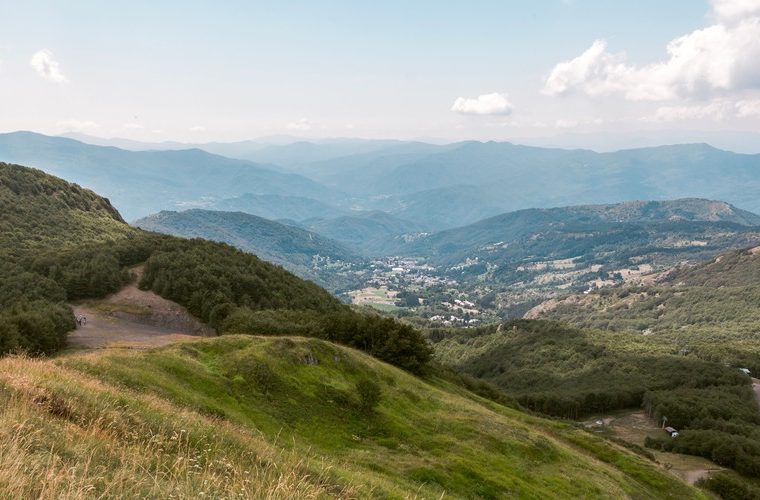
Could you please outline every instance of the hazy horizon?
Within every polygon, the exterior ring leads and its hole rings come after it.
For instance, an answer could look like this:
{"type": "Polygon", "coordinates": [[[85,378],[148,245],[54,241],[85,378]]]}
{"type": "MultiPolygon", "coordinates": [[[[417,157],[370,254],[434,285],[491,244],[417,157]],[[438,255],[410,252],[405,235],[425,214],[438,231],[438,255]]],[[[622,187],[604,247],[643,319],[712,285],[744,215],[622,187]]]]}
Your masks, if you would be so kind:
{"type": "Polygon", "coordinates": [[[611,150],[660,144],[703,142],[731,151],[760,152],[760,65],[760,2],[730,0],[608,3],[597,0],[546,0],[528,4],[484,1],[477,4],[388,2],[378,5],[334,1],[318,5],[273,3],[232,3],[226,8],[204,4],[169,2],[133,5],[127,12],[108,4],[39,2],[15,4],[0,0],[6,23],[0,43],[0,130],[33,130],[53,136],[69,132],[149,142],[231,142],[261,137],[288,135],[310,140],[328,137],[357,137],[371,139],[499,140],[534,145],[611,150]]]}
{"type": "Polygon", "coordinates": [[[568,133],[551,136],[530,138],[522,137],[491,139],[470,138],[448,139],[437,137],[412,137],[408,138],[390,137],[331,136],[313,137],[283,134],[264,135],[235,140],[213,140],[195,142],[176,140],[169,138],[162,140],[137,140],[122,136],[102,136],[70,130],[55,135],[33,130],[4,130],[0,134],[20,132],[36,133],[53,137],[63,137],[98,146],[109,146],[130,150],[141,150],[155,146],[158,149],[190,147],[200,147],[211,144],[223,145],[249,142],[267,146],[284,146],[300,142],[321,143],[361,141],[414,142],[443,145],[467,142],[503,142],[532,147],[566,149],[581,149],[602,153],[626,150],[690,144],[706,144],[717,149],[744,154],[760,154],[760,133],[727,131],[710,132],[704,131],[694,132],[678,130],[649,134],[642,132],[626,134],[610,134],[605,136],[589,133],[568,133]]]}

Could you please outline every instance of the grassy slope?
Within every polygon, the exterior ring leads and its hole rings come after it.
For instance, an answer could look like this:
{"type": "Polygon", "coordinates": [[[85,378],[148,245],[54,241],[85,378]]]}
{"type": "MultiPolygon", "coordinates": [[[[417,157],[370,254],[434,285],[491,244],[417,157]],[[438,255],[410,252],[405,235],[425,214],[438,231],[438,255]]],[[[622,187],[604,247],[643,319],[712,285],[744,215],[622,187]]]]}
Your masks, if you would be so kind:
{"type": "Polygon", "coordinates": [[[118,496],[194,496],[202,489],[219,497],[242,493],[254,497],[273,490],[276,496],[418,496],[491,497],[518,495],[526,498],[583,497],[689,498],[701,495],[647,461],[571,426],[534,417],[487,402],[438,380],[429,383],[353,350],[312,339],[231,336],[139,352],[100,352],[48,361],[7,358],[0,361],[0,490],[14,496],[49,496],[103,492],[118,496]],[[359,411],[356,381],[372,379],[383,389],[380,405],[370,416],[359,411]],[[303,362],[310,353],[320,362],[316,365],[303,362]]]}

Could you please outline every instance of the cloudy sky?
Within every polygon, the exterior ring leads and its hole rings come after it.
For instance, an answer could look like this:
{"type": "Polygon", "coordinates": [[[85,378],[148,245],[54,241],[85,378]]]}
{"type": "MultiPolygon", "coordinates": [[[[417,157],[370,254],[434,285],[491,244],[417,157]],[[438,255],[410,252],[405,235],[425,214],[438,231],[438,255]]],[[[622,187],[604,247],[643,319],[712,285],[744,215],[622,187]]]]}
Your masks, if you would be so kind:
{"type": "Polygon", "coordinates": [[[705,140],[738,150],[760,150],[760,75],[760,0],[658,0],[410,1],[273,1],[269,2],[137,1],[132,2],[0,0],[0,131],[33,130],[52,134],[75,131],[103,137],[122,137],[150,141],[228,141],[266,136],[476,139],[490,139],[594,147],[638,145],[640,141],[680,142],[705,140]]]}

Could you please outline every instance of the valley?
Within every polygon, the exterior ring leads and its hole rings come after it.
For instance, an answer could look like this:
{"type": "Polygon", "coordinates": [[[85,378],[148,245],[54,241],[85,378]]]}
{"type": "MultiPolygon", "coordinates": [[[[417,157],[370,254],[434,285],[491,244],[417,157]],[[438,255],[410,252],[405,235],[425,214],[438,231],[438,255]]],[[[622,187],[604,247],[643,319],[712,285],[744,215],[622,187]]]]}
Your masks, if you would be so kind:
{"type": "Polygon", "coordinates": [[[393,314],[435,324],[467,326],[521,317],[538,304],[572,293],[589,293],[595,290],[625,284],[652,284],[674,266],[702,262],[726,251],[760,244],[760,217],[722,202],[694,199],[663,202],[636,202],[520,211],[500,215],[463,227],[437,232],[408,232],[409,225],[395,225],[393,218],[382,219],[385,224],[377,226],[378,216],[374,213],[359,226],[360,217],[340,217],[329,224],[325,221],[299,224],[311,229],[303,229],[291,221],[275,222],[247,214],[199,210],[163,212],[136,222],[136,226],[183,237],[202,237],[231,244],[257,255],[327,287],[344,301],[376,307],[393,314]],[[375,299],[360,290],[386,288],[397,300],[383,293],[375,299]],[[320,233],[331,225],[342,230],[320,233]]]}

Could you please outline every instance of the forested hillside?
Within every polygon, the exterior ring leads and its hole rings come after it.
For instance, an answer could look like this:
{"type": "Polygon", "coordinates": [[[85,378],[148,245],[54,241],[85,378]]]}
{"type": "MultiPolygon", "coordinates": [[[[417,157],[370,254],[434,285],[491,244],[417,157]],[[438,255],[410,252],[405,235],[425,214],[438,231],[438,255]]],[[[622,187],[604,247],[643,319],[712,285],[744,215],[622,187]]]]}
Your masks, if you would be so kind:
{"type": "Polygon", "coordinates": [[[304,278],[314,280],[329,288],[340,283],[340,278],[330,273],[321,272],[317,264],[321,258],[336,261],[351,261],[357,256],[340,243],[310,231],[240,212],[225,212],[194,209],[181,212],[161,212],[134,222],[134,226],[151,231],[190,238],[203,238],[209,240],[223,242],[256,255],[260,258],[279,265],[304,278]]]}
{"type": "Polygon", "coordinates": [[[114,263],[111,255],[95,255],[79,250],[87,243],[110,243],[127,238],[135,232],[126,225],[108,201],[87,190],[35,170],[15,165],[0,163],[0,321],[0,353],[20,349],[32,352],[52,352],[63,346],[66,332],[74,328],[74,318],[65,301],[83,294],[92,293],[96,295],[112,291],[128,278],[114,263]],[[44,260],[50,251],[55,251],[60,257],[53,260],[44,260]]]}
{"type": "Polygon", "coordinates": [[[360,314],[342,305],[325,290],[255,256],[223,244],[200,240],[189,240],[149,233],[129,227],[107,201],[88,191],[32,169],[2,163],[0,170],[2,181],[3,224],[10,229],[3,236],[2,284],[0,290],[3,320],[0,325],[0,352],[52,353],[64,346],[66,333],[74,327],[74,320],[68,301],[102,297],[119,289],[131,279],[128,268],[143,262],[145,270],[140,285],[184,306],[195,316],[222,332],[271,334],[270,325],[276,325],[287,334],[318,336],[354,346],[411,371],[422,371],[429,357],[429,349],[417,331],[390,319],[360,314]]]}
{"type": "Polygon", "coordinates": [[[364,255],[373,256],[382,254],[389,242],[407,234],[421,232],[424,227],[381,211],[373,211],[371,212],[359,212],[334,218],[312,218],[302,221],[299,225],[317,233],[338,241],[364,255]]]}
{"type": "Polygon", "coordinates": [[[0,162],[0,231],[3,237],[0,250],[3,261],[15,261],[37,250],[54,247],[62,249],[78,246],[83,242],[96,242],[113,241],[133,232],[124,222],[119,214],[109,201],[88,190],[36,170],[0,162]]]}

